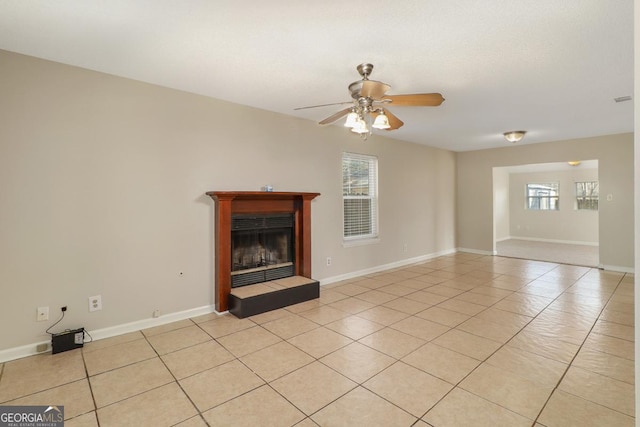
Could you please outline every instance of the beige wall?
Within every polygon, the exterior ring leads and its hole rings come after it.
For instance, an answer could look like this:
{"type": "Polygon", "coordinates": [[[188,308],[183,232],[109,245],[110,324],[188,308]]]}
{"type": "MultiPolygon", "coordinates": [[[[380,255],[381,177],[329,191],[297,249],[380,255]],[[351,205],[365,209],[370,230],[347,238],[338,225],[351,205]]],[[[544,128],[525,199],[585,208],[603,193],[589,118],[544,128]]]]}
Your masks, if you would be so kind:
{"type": "Polygon", "coordinates": [[[213,201],[204,193],[211,190],[258,190],[267,183],[279,191],[309,191],[323,194],[312,203],[313,277],[326,280],[410,259],[455,250],[455,153],[373,135],[366,143],[340,127],[321,127],[312,122],[94,72],[0,51],[0,236],[0,281],[2,288],[0,334],[0,350],[47,340],[44,330],[57,319],[61,305],[70,307],[60,328],[86,327],[89,331],[150,319],[153,311],[172,313],[213,305],[213,201]],[[379,156],[380,210],[380,240],[376,244],[343,248],[341,236],[341,153],[347,151],[379,156]],[[99,294],[103,296],[103,310],[89,314],[87,297],[99,294]],[[37,306],[50,306],[51,322],[35,322],[37,306]],[[327,268],[325,258],[331,255],[333,263],[327,268]]]}
{"type": "MultiPolygon", "coordinates": [[[[537,239],[569,243],[592,244],[598,244],[599,232],[598,211],[584,210],[576,210],[575,205],[575,182],[592,181],[598,181],[598,169],[581,169],[577,168],[569,171],[550,171],[530,173],[510,173],[510,236],[514,238],[537,239]],[[541,211],[525,209],[525,186],[530,183],[548,183],[556,181],[559,185],[559,203],[560,209],[556,211],[541,211]]],[[[606,203],[606,194],[601,194],[599,203],[606,203]]]]}
{"type": "Polygon", "coordinates": [[[509,228],[510,224],[510,202],[509,175],[508,171],[503,168],[493,168],[493,198],[494,220],[494,230],[495,232],[494,241],[501,241],[510,237],[510,232],[509,228]]]}
{"type": "Polygon", "coordinates": [[[538,163],[566,162],[570,160],[591,159],[598,160],[600,193],[604,195],[612,194],[613,200],[600,202],[599,225],[600,263],[606,268],[626,270],[632,270],[634,266],[634,196],[633,133],[527,145],[509,146],[504,148],[457,153],[457,248],[489,253],[494,250],[493,235],[493,211],[492,190],[493,168],[498,167],[538,163]]]}
{"type": "MultiPolygon", "coordinates": [[[[640,70],[640,0],[634,0],[634,67],[636,71],[634,82],[634,103],[640,98],[640,84],[637,71],[640,70]]],[[[635,167],[634,174],[635,192],[634,197],[635,205],[635,211],[634,222],[636,230],[640,230],[640,133],[635,131],[634,138],[634,163],[635,167]]],[[[640,420],[640,405],[637,401],[640,396],[640,357],[635,357],[635,394],[636,398],[635,413],[636,420],[640,420]]],[[[640,310],[636,308],[634,321],[635,351],[636,355],[640,354],[640,310]]],[[[635,243],[635,265],[640,265],[640,238],[636,237],[634,241],[635,243]]],[[[640,291],[638,291],[638,284],[640,279],[635,279],[634,286],[636,290],[634,296],[635,306],[640,308],[640,291]]],[[[640,129],[640,113],[638,109],[634,110],[634,129],[640,129]]],[[[634,277],[639,278],[637,273],[634,277]]]]}

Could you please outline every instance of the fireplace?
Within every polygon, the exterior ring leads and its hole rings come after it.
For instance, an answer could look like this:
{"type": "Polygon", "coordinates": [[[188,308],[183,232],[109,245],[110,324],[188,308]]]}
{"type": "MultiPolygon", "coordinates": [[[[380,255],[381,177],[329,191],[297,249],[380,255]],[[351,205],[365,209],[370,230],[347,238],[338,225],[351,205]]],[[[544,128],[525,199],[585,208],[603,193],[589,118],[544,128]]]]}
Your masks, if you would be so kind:
{"type": "Polygon", "coordinates": [[[296,282],[296,276],[311,279],[311,201],[320,194],[314,193],[230,191],[212,191],[207,193],[215,202],[215,305],[217,311],[222,312],[229,310],[229,297],[232,289],[243,289],[247,286],[280,279],[296,282]]]}
{"type": "Polygon", "coordinates": [[[231,288],[243,286],[294,276],[294,216],[291,212],[283,214],[266,214],[232,215],[231,236],[232,265],[231,270],[231,288]]]}

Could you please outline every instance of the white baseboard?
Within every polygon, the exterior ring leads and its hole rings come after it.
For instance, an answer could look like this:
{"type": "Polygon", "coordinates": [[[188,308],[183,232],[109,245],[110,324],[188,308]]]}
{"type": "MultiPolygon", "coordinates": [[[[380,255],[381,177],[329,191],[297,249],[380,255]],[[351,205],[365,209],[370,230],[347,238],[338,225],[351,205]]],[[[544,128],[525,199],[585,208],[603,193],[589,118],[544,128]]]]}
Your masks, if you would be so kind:
{"type": "Polygon", "coordinates": [[[600,264],[598,268],[608,271],[610,271],[626,273],[634,274],[636,270],[632,267],[624,267],[620,266],[606,265],[600,264]]]}
{"type": "MultiPolygon", "coordinates": [[[[203,315],[214,313],[221,315],[225,314],[216,311],[214,306],[211,305],[168,314],[155,318],[144,319],[120,325],[89,331],[94,341],[120,335],[203,315]]],[[[486,251],[464,248],[457,248],[398,261],[391,263],[340,275],[326,278],[320,280],[321,286],[349,279],[422,262],[441,256],[448,255],[458,252],[463,252],[482,255],[495,255],[490,251],[486,251]]],[[[0,363],[9,361],[50,351],[50,341],[42,341],[22,346],[0,350],[0,363]],[[42,344],[47,344],[47,350],[43,352],[38,352],[36,347],[42,344]]],[[[608,265],[602,265],[598,267],[605,270],[628,273],[635,273],[633,268],[608,265]]]]}
{"type": "Polygon", "coordinates": [[[454,249],[439,252],[402,260],[391,263],[370,268],[321,279],[319,280],[321,286],[370,274],[376,273],[425,261],[441,256],[452,254],[457,251],[454,249]]]}
{"type": "Polygon", "coordinates": [[[474,254],[483,255],[487,255],[489,256],[496,255],[496,251],[489,251],[481,250],[466,248],[457,248],[457,252],[462,252],[474,254]]]}
{"type": "MultiPolygon", "coordinates": [[[[512,236],[508,239],[517,240],[532,241],[550,243],[568,244],[579,245],[592,246],[599,247],[599,242],[574,241],[566,240],[551,239],[530,237],[512,236]]],[[[499,241],[506,240],[504,239],[499,241]]]]}
{"type": "Polygon", "coordinates": [[[35,343],[26,345],[18,347],[11,348],[4,350],[0,350],[0,363],[9,361],[21,358],[28,356],[39,354],[37,350],[38,345],[45,345],[50,346],[50,341],[42,341],[35,343]]]}
{"type": "Polygon", "coordinates": [[[156,318],[145,319],[111,327],[104,328],[93,331],[89,331],[94,340],[98,340],[137,331],[163,325],[169,323],[215,312],[214,306],[204,306],[202,307],[196,308],[174,313],[170,313],[156,318]]]}
{"type": "MultiPolygon", "coordinates": [[[[177,321],[212,313],[225,314],[216,312],[214,306],[205,306],[174,313],[171,313],[155,318],[144,319],[120,325],[94,330],[87,330],[94,340],[98,340],[141,330],[170,323],[177,321]]],[[[25,345],[4,350],[0,350],[0,363],[25,357],[43,353],[50,351],[50,340],[25,345]],[[43,344],[47,344],[47,350],[40,352],[37,351],[37,347],[43,344]]]]}

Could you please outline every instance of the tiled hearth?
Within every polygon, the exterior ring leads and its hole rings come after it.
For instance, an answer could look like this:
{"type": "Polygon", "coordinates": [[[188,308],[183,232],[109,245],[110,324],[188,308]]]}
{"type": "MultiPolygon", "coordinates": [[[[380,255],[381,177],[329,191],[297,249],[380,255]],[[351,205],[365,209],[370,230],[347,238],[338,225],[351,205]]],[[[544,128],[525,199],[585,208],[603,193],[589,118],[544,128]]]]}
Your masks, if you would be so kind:
{"type": "Polygon", "coordinates": [[[229,298],[229,312],[239,318],[243,318],[314,299],[319,297],[319,282],[302,276],[293,276],[271,281],[269,281],[241,287],[232,288],[229,298]]]}
{"type": "Polygon", "coordinates": [[[64,404],[67,427],[90,426],[294,426],[458,426],[559,427],[576,426],[634,426],[634,276],[575,266],[458,253],[415,265],[321,287],[321,298],[244,319],[213,314],[87,344],[84,348],[54,355],[40,355],[0,364],[0,404],[64,404]]]}

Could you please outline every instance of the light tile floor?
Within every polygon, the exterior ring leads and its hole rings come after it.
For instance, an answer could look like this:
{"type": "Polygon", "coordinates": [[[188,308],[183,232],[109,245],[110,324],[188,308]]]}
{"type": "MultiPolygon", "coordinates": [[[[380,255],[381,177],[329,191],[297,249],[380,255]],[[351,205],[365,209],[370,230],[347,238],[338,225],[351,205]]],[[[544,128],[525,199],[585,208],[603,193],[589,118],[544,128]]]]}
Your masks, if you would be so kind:
{"type": "Polygon", "coordinates": [[[0,404],[64,404],[67,426],[392,426],[549,426],[634,426],[634,331],[633,276],[576,266],[458,253],[419,264],[321,287],[320,299],[240,320],[230,315],[208,315],[91,343],[80,350],[30,357],[0,364],[0,404]]]}

